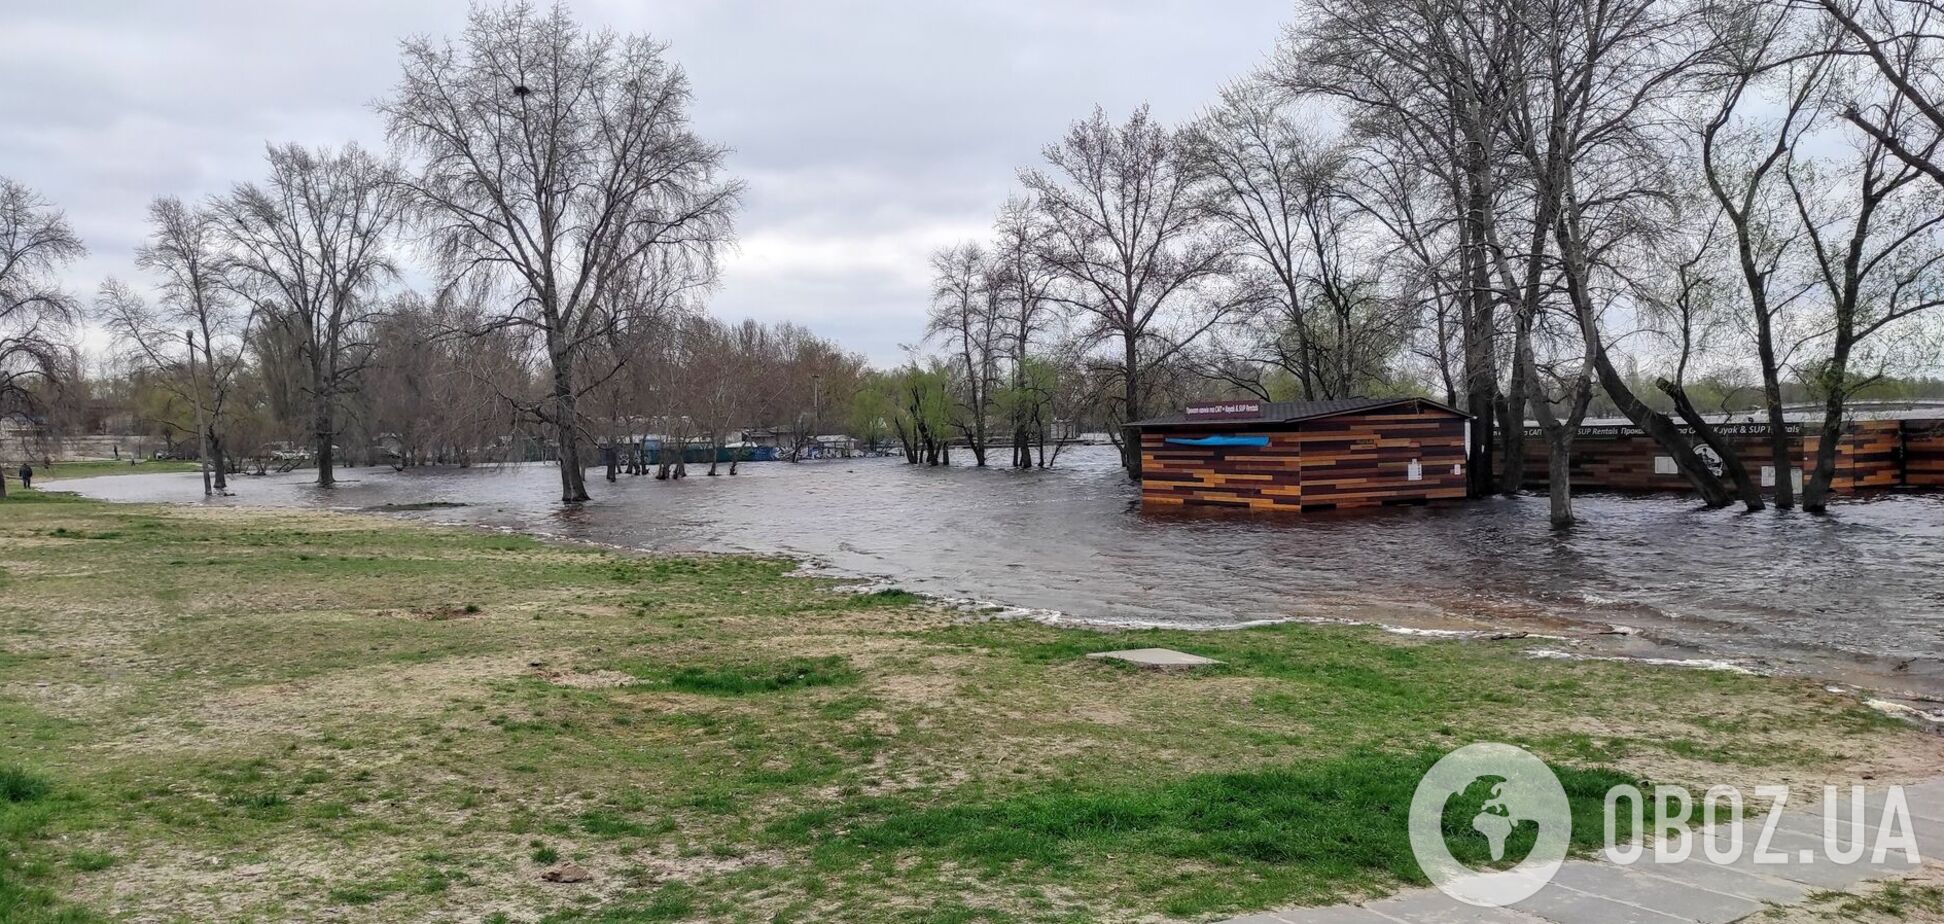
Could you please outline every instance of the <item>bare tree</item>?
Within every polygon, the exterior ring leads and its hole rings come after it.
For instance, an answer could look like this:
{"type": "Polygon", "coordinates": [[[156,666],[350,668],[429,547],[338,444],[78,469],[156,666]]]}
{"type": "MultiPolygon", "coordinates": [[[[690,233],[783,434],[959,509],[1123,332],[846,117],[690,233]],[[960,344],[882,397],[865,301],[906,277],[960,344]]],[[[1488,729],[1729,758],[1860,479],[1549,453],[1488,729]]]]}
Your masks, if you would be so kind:
{"type": "MultiPolygon", "coordinates": [[[[1834,59],[1823,29],[1809,28],[1791,5],[1751,0],[1719,7],[1711,21],[1715,38],[1701,78],[1713,104],[1700,127],[1700,159],[1705,184],[1733,233],[1737,270],[1742,279],[1767,416],[1770,464],[1775,476],[1776,506],[1786,509],[1796,505],[1792,473],[1797,466],[1784,417],[1782,382],[1787,356],[1780,330],[1784,315],[1810,285],[1793,281],[1787,271],[1800,249],[1801,233],[1777,181],[1794,157],[1798,144],[1816,128],[1834,59]],[[1750,118],[1750,108],[1764,114],[1750,118]]],[[[1685,394],[1670,392],[1678,403],[1687,401],[1685,394]]]]}
{"type": "MultiPolygon", "coordinates": [[[[1354,136],[1382,138],[1424,169],[1435,172],[1457,226],[1455,279],[1463,300],[1458,320],[1465,404],[1473,419],[1468,458],[1468,492],[1481,497],[1494,489],[1494,460],[1520,458],[1523,430],[1513,419],[1525,402],[1518,389],[1524,374],[1513,364],[1509,396],[1501,387],[1500,296],[1493,284],[1494,227],[1508,173],[1519,162],[1503,137],[1507,109],[1516,92],[1511,84],[1515,52],[1531,43],[1521,24],[1545,19],[1546,11],[1517,9],[1513,3],[1470,0],[1316,0],[1306,21],[1290,29],[1272,67],[1271,80],[1289,92],[1337,101],[1344,106],[1354,136]]],[[[1418,231],[1434,230],[1437,223],[1422,223],[1418,231]]]]}
{"type": "MultiPolygon", "coordinates": [[[[1145,374],[1248,305],[1246,300],[1208,290],[1227,277],[1232,264],[1225,244],[1208,229],[1197,188],[1200,178],[1182,136],[1155,122],[1144,105],[1118,126],[1109,121],[1103,109],[1072,125],[1064,140],[1043,150],[1049,170],[1022,170],[1020,180],[1034,196],[1050,227],[1041,256],[1065,283],[1051,297],[1090,317],[1093,336],[1113,343],[1122,389],[1118,418],[1123,424],[1142,417],[1145,374]]],[[[1115,429],[1127,473],[1140,477],[1140,448],[1115,429]]]]}
{"type": "Polygon", "coordinates": [[[371,355],[371,323],[383,310],[378,289],[398,272],[388,250],[402,214],[394,167],[353,145],[334,151],[289,145],[269,148],[270,177],[264,184],[245,183],[210,204],[229,242],[234,270],[266,323],[280,327],[290,336],[308,373],[304,388],[309,404],[314,457],[319,485],[333,485],[339,400],[352,389],[371,355]]]}
{"type": "Polygon", "coordinates": [[[375,354],[359,388],[366,417],[381,448],[398,468],[443,464],[463,466],[512,449],[502,442],[514,429],[511,410],[499,394],[527,395],[532,391],[531,362],[523,343],[509,333],[479,337],[454,336],[452,332],[478,326],[479,307],[450,296],[429,300],[413,292],[397,296],[375,326],[375,354]]]}
{"type": "MultiPolygon", "coordinates": [[[[1405,133],[1367,130],[1360,136],[1354,164],[1348,169],[1352,193],[1389,239],[1383,263],[1385,275],[1393,280],[1396,301],[1412,320],[1404,356],[1428,364],[1428,379],[1447,405],[1457,406],[1463,377],[1465,311],[1468,303],[1458,244],[1460,224],[1450,213],[1450,178],[1439,165],[1426,163],[1405,133]]],[[[1507,458],[1505,468],[1510,485],[1518,485],[1520,459],[1507,458]]]]}
{"type": "Polygon", "coordinates": [[[1029,468],[1034,466],[1033,446],[1036,441],[1041,445],[1041,467],[1045,467],[1043,415],[1030,410],[1038,405],[1025,397],[1046,394],[1029,379],[1043,383],[1046,377],[1030,375],[1037,344],[1059,320],[1058,306],[1049,296],[1058,279],[1054,271],[1038,256],[1047,244],[1048,227],[1041,212],[1027,198],[1015,196],[1006,201],[995,224],[995,242],[992,255],[994,273],[993,284],[998,291],[1006,329],[1005,344],[1010,366],[1009,382],[1014,468],[1029,468]]]}
{"type": "Polygon", "coordinates": [[[748,380],[756,367],[756,349],[763,339],[760,325],[750,320],[734,327],[700,315],[686,322],[682,336],[682,360],[679,374],[682,385],[681,406],[707,444],[709,465],[705,475],[717,477],[723,456],[729,456],[729,475],[736,475],[743,448],[729,445],[750,409],[753,392],[748,380]]]}
{"type": "MultiPolygon", "coordinates": [[[[1671,197],[1671,201],[1690,205],[1669,210],[1663,227],[1639,250],[1640,273],[1625,282],[1643,316],[1644,331],[1659,323],[1674,347],[1672,373],[1655,378],[1654,385],[1670,399],[1677,416],[1713,454],[1751,512],[1763,509],[1759,483],[1751,476],[1736,444],[1726,438],[1695,403],[1688,391],[1693,366],[1712,350],[1730,300],[1723,295],[1734,288],[1722,259],[1725,217],[1719,209],[1710,212],[1698,206],[1699,195],[1671,197]]],[[[1786,469],[1780,469],[1778,478],[1787,479],[1786,469]]],[[[1685,173],[1678,182],[1690,180],[1685,173]]]]}
{"type": "Polygon", "coordinates": [[[1571,493],[1571,454],[1574,441],[1592,398],[1594,376],[1592,355],[1571,312],[1548,312],[1535,316],[1517,356],[1530,387],[1526,398],[1548,446],[1549,522],[1556,529],[1568,528],[1576,522],[1571,493]],[[1556,359],[1542,360],[1543,343],[1560,343],[1562,352],[1556,359]],[[1564,314],[1564,323],[1557,323],[1559,316],[1564,314]]]}
{"type": "MultiPolygon", "coordinates": [[[[1892,353],[1915,342],[1879,336],[1907,328],[1919,314],[1944,305],[1944,211],[1937,208],[1936,191],[1921,182],[1928,174],[1865,128],[1861,133],[1858,159],[1831,170],[1807,159],[1792,163],[1784,175],[1805,232],[1819,288],[1829,307],[1828,354],[1813,365],[1809,378],[1824,400],[1814,465],[1806,479],[1801,507],[1808,512],[1823,512],[1828,505],[1848,397],[1877,380],[1893,360],[1892,353]]],[[[1885,91],[1870,108],[1874,124],[1907,133],[1905,123],[1918,117],[1908,99],[1899,93],[1885,91]]],[[[1920,158],[1934,157],[1939,140],[1935,139],[1913,153],[1920,158]]]]}
{"type": "Polygon", "coordinates": [[[978,467],[986,466],[989,420],[1001,378],[1000,363],[1008,329],[1000,309],[1004,293],[996,278],[996,271],[985,249],[977,243],[968,242],[938,250],[931,259],[934,272],[933,302],[927,334],[944,341],[952,359],[957,408],[953,421],[967,442],[978,467]]]}
{"type": "Polygon", "coordinates": [[[247,357],[243,347],[255,314],[245,300],[237,298],[227,236],[211,210],[194,208],[173,197],[160,197],[150,204],[150,238],[136,253],[136,265],[158,278],[159,303],[152,307],[115,279],[104,283],[97,303],[102,321],[131,359],[161,374],[163,382],[184,382],[181,397],[195,408],[206,494],[227,491],[228,456],[225,435],[229,401],[247,357]],[[172,374],[186,367],[186,377],[172,374]]]}
{"type": "MultiPolygon", "coordinates": [[[[1509,108],[1511,133],[1535,171],[1535,246],[1549,234],[1557,253],[1564,293],[1577,315],[1602,390],[1628,419],[1654,439],[1710,506],[1725,506],[1734,498],[1674,421],[1638,396],[1620,372],[1602,330],[1610,304],[1622,297],[1631,249],[1662,220],[1655,209],[1668,200],[1661,150],[1667,136],[1661,127],[1678,122],[1664,107],[1698,58],[1691,17],[1666,0],[1543,0],[1544,14],[1523,20],[1533,46],[1514,59],[1522,87],[1518,105],[1509,108]]],[[[1521,338],[1532,311],[1529,303],[1520,309],[1521,338]]],[[[1752,510],[1762,506],[1759,494],[1743,498],[1752,510]]]]}
{"type": "Polygon", "coordinates": [[[621,282],[651,263],[661,295],[705,289],[715,278],[715,252],[729,240],[730,220],[741,186],[721,178],[724,149],[704,142],[689,128],[689,81],[650,38],[584,31],[560,5],[544,11],[518,4],[475,8],[459,48],[422,37],[404,43],[402,78],[395,94],[382,105],[392,138],[420,156],[423,163],[407,183],[448,278],[489,277],[512,291],[508,310],[488,327],[520,327],[539,339],[553,371],[548,403],[536,409],[559,440],[563,502],[587,499],[580,449],[582,424],[576,401],[601,376],[578,368],[587,345],[636,324],[645,305],[631,300],[621,282]]]}
{"type": "Polygon", "coordinates": [[[1863,55],[1897,102],[1893,105],[1852,103],[1841,109],[1843,118],[1912,169],[1920,172],[1936,183],[1944,186],[1944,167],[1937,159],[1938,140],[1944,136],[1944,38],[1944,9],[1934,0],[1810,0],[1849,40],[1845,52],[1863,55]]]}
{"type": "Polygon", "coordinates": [[[1388,297],[1381,288],[1382,251],[1372,245],[1376,224],[1350,187],[1353,162],[1348,147],[1310,133],[1264,83],[1250,82],[1228,87],[1221,103],[1193,132],[1194,150],[1212,179],[1208,211],[1232,232],[1239,261],[1263,279],[1250,285],[1266,293],[1273,311],[1264,312],[1253,361],[1284,371],[1296,381],[1298,396],[1308,400],[1358,396],[1380,381],[1406,338],[1413,312],[1407,302],[1388,297]]]}
{"type": "MultiPolygon", "coordinates": [[[[86,250],[67,222],[64,214],[22,184],[0,176],[0,413],[32,410],[40,403],[36,394],[58,380],[64,353],[61,343],[79,311],[75,300],[61,285],[58,276],[64,267],[85,255],[86,250]]],[[[4,476],[0,474],[0,496],[4,496],[4,476]]]]}

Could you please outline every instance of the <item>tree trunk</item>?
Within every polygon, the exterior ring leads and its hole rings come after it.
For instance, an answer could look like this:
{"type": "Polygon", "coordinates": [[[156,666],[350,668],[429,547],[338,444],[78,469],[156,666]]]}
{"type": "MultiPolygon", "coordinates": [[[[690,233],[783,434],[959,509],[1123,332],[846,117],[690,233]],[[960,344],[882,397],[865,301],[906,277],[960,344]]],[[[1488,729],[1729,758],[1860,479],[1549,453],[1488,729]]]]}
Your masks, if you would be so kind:
{"type": "MultiPolygon", "coordinates": [[[[1687,440],[1683,438],[1670,418],[1649,407],[1634,394],[1614,367],[1603,345],[1595,341],[1594,358],[1601,386],[1629,420],[1648,434],[1672,457],[1677,468],[1697,490],[1706,505],[1712,508],[1724,507],[1733,502],[1733,496],[1700,458],[1687,440]]],[[[1589,319],[1582,319],[1588,336],[1598,336],[1589,319]]]]}
{"type": "Polygon", "coordinates": [[[1476,126],[1468,124],[1466,141],[1465,220],[1461,226],[1461,246],[1468,287],[1463,331],[1467,410],[1471,416],[1472,438],[1468,453],[1468,497],[1479,498],[1492,493],[1494,476],[1495,434],[1495,407],[1498,394],[1495,355],[1495,324],[1484,228],[1490,201],[1488,189],[1489,164],[1484,143],[1476,134],[1476,126]]]}
{"type": "Polygon", "coordinates": [[[1523,416],[1519,409],[1525,406],[1524,395],[1526,387],[1518,367],[1515,363],[1513,386],[1499,403],[1500,427],[1504,434],[1499,453],[1501,459],[1500,470],[1499,493],[1508,497],[1519,495],[1523,484],[1525,471],[1525,430],[1523,416]]]}
{"type": "Polygon", "coordinates": [[[1828,400],[1824,420],[1819,430],[1820,436],[1813,469],[1806,481],[1802,501],[1802,510],[1812,513],[1825,513],[1831,495],[1835,460],[1842,431],[1842,397],[1833,394],[1828,400]]]}
{"type": "Polygon", "coordinates": [[[1477,278],[1483,269],[1482,261],[1474,270],[1474,295],[1465,326],[1466,408],[1472,419],[1472,442],[1469,448],[1468,493],[1471,497],[1484,497],[1492,492],[1494,474],[1497,386],[1489,328],[1493,321],[1485,280],[1477,278]]]}
{"type": "Polygon", "coordinates": [[[1573,427],[1563,426],[1547,434],[1548,449],[1549,521],[1553,529],[1563,529],[1572,526],[1575,522],[1570,481],[1571,452],[1574,439],[1573,427]]]}
{"type": "Polygon", "coordinates": [[[1697,410],[1680,385],[1662,378],[1655,384],[1673,400],[1677,413],[1702,441],[1714,451],[1735,484],[1748,511],[1753,512],[1765,509],[1759,486],[1749,474],[1735,447],[1722,438],[1697,410]]]}
{"type": "Polygon", "coordinates": [[[555,435],[559,444],[558,449],[563,503],[576,503],[588,500],[581,454],[578,442],[577,413],[577,401],[571,382],[571,360],[556,351],[553,359],[554,371],[553,394],[555,435]]]}
{"type": "Polygon", "coordinates": [[[316,463],[318,472],[316,483],[321,486],[329,487],[335,485],[334,464],[334,425],[333,402],[328,394],[319,394],[314,411],[314,431],[316,463]]]}
{"type": "MultiPolygon", "coordinates": [[[[1140,419],[1138,338],[1133,332],[1123,331],[1125,369],[1123,378],[1124,392],[1124,425],[1140,419]]],[[[1121,446],[1123,465],[1129,478],[1139,481],[1142,475],[1142,462],[1138,434],[1124,426],[1121,446]],[[1132,439],[1128,438],[1127,434],[1133,434],[1132,439]]]]}
{"type": "Polygon", "coordinates": [[[222,441],[213,424],[208,430],[207,443],[214,464],[213,479],[213,485],[216,492],[221,493],[227,493],[227,476],[226,451],[222,441]]]}
{"type": "Polygon", "coordinates": [[[1802,510],[1812,513],[1825,513],[1832,490],[1835,460],[1843,428],[1843,414],[1846,397],[1843,386],[1852,343],[1852,313],[1839,307],[1838,329],[1830,363],[1825,373],[1827,394],[1814,467],[1806,481],[1802,501],[1802,510]]]}
{"type": "Polygon", "coordinates": [[[979,397],[976,387],[973,411],[974,417],[972,431],[969,435],[970,448],[975,458],[975,467],[986,467],[987,440],[987,424],[985,418],[984,400],[979,397]]]}
{"type": "Polygon", "coordinates": [[[210,430],[206,420],[198,370],[195,336],[192,330],[185,335],[188,348],[188,364],[195,407],[199,444],[199,459],[205,497],[212,496],[214,491],[210,466],[210,430]]]}
{"type": "MultiPolygon", "coordinates": [[[[1796,500],[1792,472],[1798,464],[1792,452],[1783,408],[1780,382],[1773,356],[1771,337],[1763,336],[1758,349],[1762,354],[1765,402],[1769,427],[1767,437],[1772,467],[1775,472],[1776,487],[1775,505],[1781,509],[1789,509],[1795,506],[1796,500]]],[[[1760,326],[1765,333],[1769,325],[1765,321],[1760,326]]]]}
{"type": "MultiPolygon", "coordinates": [[[[1555,236],[1559,246],[1568,296],[1574,308],[1583,338],[1588,346],[1601,387],[1630,421],[1649,435],[1671,456],[1677,468],[1695,488],[1707,506],[1716,509],[1732,503],[1733,497],[1701,460],[1689,441],[1683,438],[1670,418],[1648,406],[1635,395],[1614,366],[1601,338],[1595,308],[1586,289],[1587,263],[1578,238],[1571,230],[1577,223],[1575,213],[1563,209],[1555,224],[1555,236]]],[[[1567,202],[1572,202],[1569,189],[1567,202]]]]}

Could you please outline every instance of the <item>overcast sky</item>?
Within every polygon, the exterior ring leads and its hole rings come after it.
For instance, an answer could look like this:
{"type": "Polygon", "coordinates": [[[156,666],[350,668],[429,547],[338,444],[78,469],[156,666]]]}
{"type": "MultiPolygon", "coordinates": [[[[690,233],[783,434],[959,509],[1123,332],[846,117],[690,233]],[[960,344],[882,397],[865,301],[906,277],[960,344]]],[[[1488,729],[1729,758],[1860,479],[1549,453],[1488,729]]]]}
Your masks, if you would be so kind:
{"type": "MultiPolygon", "coordinates": [[[[985,233],[1017,170],[1097,103],[1117,117],[1145,101],[1165,120],[1191,118],[1225,81],[1247,73],[1264,59],[1293,8],[1287,0],[1123,0],[930,2],[926,0],[577,0],[571,6],[583,22],[666,40],[695,85],[695,119],[703,136],[735,149],[730,169],[749,183],[739,239],[712,309],[721,318],[795,319],[883,364],[900,360],[899,345],[920,337],[927,297],[926,254],[937,245],[985,233]]],[[[397,41],[407,34],[457,35],[464,22],[464,2],[426,0],[185,0],[157,3],[104,0],[1,0],[0,173],[26,183],[64,208],[92,252],[72,273],[74,287],[90,294],[105,275],[130,277],[148,200],[161,193],[197,198],[260,175],[265,142],[383,145],[382,125],[369,106],[395,83],[397,41]]]]}

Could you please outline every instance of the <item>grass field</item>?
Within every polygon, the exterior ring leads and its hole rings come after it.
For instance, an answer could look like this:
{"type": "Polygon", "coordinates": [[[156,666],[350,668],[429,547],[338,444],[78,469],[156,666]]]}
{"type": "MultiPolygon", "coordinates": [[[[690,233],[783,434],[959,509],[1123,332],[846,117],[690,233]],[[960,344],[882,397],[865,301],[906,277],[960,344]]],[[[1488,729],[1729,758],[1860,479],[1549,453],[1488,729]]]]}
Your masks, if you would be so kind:
{"type": "Polygon", "coordinates": [[[748,557],[631,557],[502,535],[329,514],[120,506],[18,491],[0,515],[0,920],[673,921],[1064,921],[1185,919],[1381,892],[1416,879],[1402,818],[1419,775],[1440,752],[1475,739],[1519,742],[1554,761],[1583,815],[1597,816],[1599,794],[1614,780],[1808,784],[1870,770],[1882,781],[1940,766],[1939,742],[1807,683],[1609,663],[1522,658],[1518,642],[1433,642],[1353,628],[1284,626],[1216,633],[1086,631],[971,619],[896,591],[860,595],[792,574],[792,562],[748,557]],[[1155,644],[1225,660],[1202,674],[1154,674],[1082,658],[1088,651],[1155,644]],[[543,881],[564,863],[587,871],[585,882],[543,881]]]}
{"type": "MultiPolygon", "coordinates": [[[[192,461],[170,460],[145,460],[132,462],[125,460],[95,460],[89,461],[58,462],[52,466],[35,465],[35,481],[49,481],[111,475],[136,474],[148,474],[199,471],[199,463],[192,461]]],[[[5,474],[11,479],[17,466],[9,466],[5,474]]]]}

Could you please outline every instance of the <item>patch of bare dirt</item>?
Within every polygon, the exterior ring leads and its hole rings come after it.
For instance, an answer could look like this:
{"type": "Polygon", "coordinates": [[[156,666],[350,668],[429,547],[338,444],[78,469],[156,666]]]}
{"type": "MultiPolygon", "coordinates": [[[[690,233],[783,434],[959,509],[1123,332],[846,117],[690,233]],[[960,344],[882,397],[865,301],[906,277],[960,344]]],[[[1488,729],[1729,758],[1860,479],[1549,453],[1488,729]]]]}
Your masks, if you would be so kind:
{"type": "Polygon", "coordinates": [[[185,713],[204,730],[188,738],[149,743],[171,747],[195,747],[200,740],[207,748],[230,749],[238,737],[285,734],[312,728],[334,717],[376,712],[407,718],[435,715],[452,702],[484,692],[491,681],[523,675],[531,661],[545,655],[503,653],[472,657],[458,657],[414,664],[359,667],[292,681],[224,690],[208,697],[185,713]]]}
{"type": "Polygon", "coordinates": [[[605,670],[583,671],[550,671],[542,670],[541,673],[549,683],[559,686],[577,689],[609,689],[623,687],[638,683],[637,678],[619,671],[605,670]]]}

